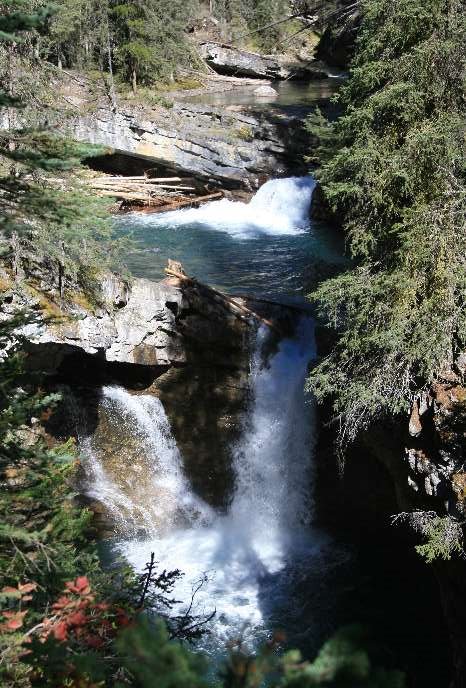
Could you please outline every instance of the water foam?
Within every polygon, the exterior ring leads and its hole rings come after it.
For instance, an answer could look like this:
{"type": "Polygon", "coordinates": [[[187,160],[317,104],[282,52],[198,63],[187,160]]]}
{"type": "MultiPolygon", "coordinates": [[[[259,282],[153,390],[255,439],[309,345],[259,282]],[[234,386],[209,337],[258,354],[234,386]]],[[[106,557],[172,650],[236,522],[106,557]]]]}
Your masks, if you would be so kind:
{"type": "Polygon", "coordinates": [[[115,520],[119,530],[127,533],[142,528],[147,532],[155,533],[178,522],[190,522],[194,519],[210,520],[210,509],[190,490],[182,469],[182,461],[163,406],[157,397],[149,395],[133,395],[121,387],[105,386],[102,391],[99,413],[100,417],[99,427],[92,437],[86,436],[80,442],[86,455],[87,495],[103,504],[115,520]],[[133,440],[133,448],[125,442],[126,454],[117,440],[129,438],[133,440]],[[108,453],[108,439],[116,445],[105,462],[106,448],[108,453]]]}
{"type": "Polygon", "coordinates": [[[251,238],[257,233],[290,235],[299,234],[307,230],[309,226],[309,216],[312,193],[315,187],[315,180],[310,176],[270,180],[261,187],[249,203],[224,199],[208,203],[198,208],[184,209],[172,211],[157,215],[132,215],[132,221],[147,224],[155,227],[162,226],[182,227],[188,225],[196,225],[208,227],[214,230],[227,232],[236,238],[244,239],[251,238]]]}
{"type": "MultiPolygon", "coordinates": [[[[200,509],[199,502],[191,493],[180,467],[180,458],[160,401],[146,395],[132,395],[119,388],[104,388],[102,404],[119,416],[118,424],[127,423],[128,432],[137,433],[141,442],[140,453],[146,457],[156,486],[167,481],[173,489],[172,497],[189,503],[194,498],[197,509],[190,509],[189,520],[180,521],[173,510],[165,514],[165,525],[162,529],[157,522],[161,515],[153,512],[150,493],[138,493],[139,506],[154,521],[144,537],[120,539],[116,547],[139,572],[153,550],[162,568],[179,569],[185,573],[173,593],[178,600],[190,600],[192,584],[207,574],[208,580],[197,596],[199,612],[217,610],[212,638],[204,647],[207,651],[241,635],[253,645],[265,638],[269,631],[270,613],[265,609],[291,589],[290,575],[305,577],[312,561],[317,561],[326,539],[310,527],[311,503],[313,424],[309,416],[313,408],[306,402],[303,386],[308,364],[314,353],[311,321],[304,318],[297,338],[283,340],[277,352],[265,362],[262,349],[267,336],[265,329],[259,332],[251,372],[252,395],[250,412],[245,420],[241,440],[231,449],[236,486],[227,514],[200,509]]],[[[96,484],[90,489],[95,498],[109,499],[108,477],[99,485],[99,472],[93,471],[96,484]]]]}

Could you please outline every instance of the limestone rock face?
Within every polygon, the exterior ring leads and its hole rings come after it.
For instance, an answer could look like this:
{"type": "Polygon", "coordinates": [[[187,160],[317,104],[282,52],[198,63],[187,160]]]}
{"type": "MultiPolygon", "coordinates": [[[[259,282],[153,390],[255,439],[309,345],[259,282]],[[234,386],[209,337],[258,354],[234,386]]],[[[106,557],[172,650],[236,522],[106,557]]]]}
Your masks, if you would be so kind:
{"type": "MultiPolygon", "coordinates": [[[[246,364],[247,354],[246,337],[250,324],[229,311],[219,299],[215,300],[208,289],[199,283],[186,283],[171,278],[156,283],[146,279],[135,279],[129,284],[113,275],[107,275],[101,284],[105,303],[92,311],[69,301],[62,306],[63,317],[55,322],[40,320],[23,328],[22,333],[27,339],[32,361],[36,360],[39,367],[54,373],[70,355],[87,356],[87,360],[94,359],[101,369],[107,364],[127,364],[140,367],[158,368],[184,364],[209,365],[222,367],[239,368],[246,364]]],[[[12,291],[3,311],[3,317],[7,317],[25,306],[41,311],[45,297],[12,291]]]]}
{"type": "Polygon", "coordinates": [[[87,354],[96,355],[108,362],[135,363],[146,365],[167,365],[174,362],[184,362],[186,354],[174,335],[176,327],[174,310],[181,307],[183,296],[180,290],[165,283],[156,283],[143,279],[138,279],[129,287],[115,279],[110,278],[104,282],[103,290],[117,306],[114,311],[97,310],[94,314],[83,309],[78,309],[62,322],[49,325],[43,324],[26,327],[25,333],[32,344],[43,346],[53,344],[80,349],[87,354]]]}
{"type": "Polygon", "coordinates": [[[305,172],[304,167],[300,161],[307,144],[302,120],[297,116],[288,115],[278,111],[257,112],[229,107],[223,108],[179,102],[174,104],[168,116],[154,113],[153,118],[132,108],[113,113],[108,107],[103,105],[90,115],[80,116],[66,124],[66,133],[78,140],[107,146],[117,151],[167,166],[175,171],[217,181],[227,188],[241,188],[256,189],[263,175],[305,172]]]}

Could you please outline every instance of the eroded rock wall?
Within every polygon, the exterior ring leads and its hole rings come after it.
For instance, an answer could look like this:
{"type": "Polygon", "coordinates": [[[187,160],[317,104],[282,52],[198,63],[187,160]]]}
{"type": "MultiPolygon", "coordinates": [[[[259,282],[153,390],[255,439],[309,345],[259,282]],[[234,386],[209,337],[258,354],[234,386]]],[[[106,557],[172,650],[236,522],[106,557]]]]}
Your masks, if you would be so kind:
{"type": "Polygon", "coordinates": [[[227,188],[257,188],[266,175],[304,172],[303,152],[306,148],[307,140],[302,120],[296,116],[287,115],[278,111],[260,112],[233,107],[220,108],[179,102],[169,111],[147,114],[134,109],[123,109],[115,113],[106,105],[99,106],[92,114],[78,116],[66,124],[67,133],[78,140],[108,146],[116,151],[139,157],[184,173],[188,173],[221,183],[227,188]]]}

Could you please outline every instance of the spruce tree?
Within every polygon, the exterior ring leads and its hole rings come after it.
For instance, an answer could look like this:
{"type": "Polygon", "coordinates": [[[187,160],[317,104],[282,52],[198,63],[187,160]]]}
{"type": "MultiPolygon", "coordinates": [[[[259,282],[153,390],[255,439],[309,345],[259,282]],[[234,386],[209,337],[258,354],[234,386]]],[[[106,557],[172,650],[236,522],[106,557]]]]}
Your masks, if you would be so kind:
{"type": "Polygon", "coordinates": [[[131,83],[133,91],[137,90],[138,83],[153,84],[159,80],[166,81],[172,79],[177,67],[190,65],[192,56],[185,35],[186,27],[195,7],[193,0],[186,2],[179,0],[134,0],[130,2],[121,2],[113,6],[112,13],[116,39],[116,61],[126,78],[131,83]]]}
{"type": "Polygon", "coordinates": [[[341,276],[323,283],[314,295],[322,316],[337,331],[338,340],[333,352],[318,365],[311,375],[310,385],[319,398],[330,395],[340,424],[342,441],[352,440],[360,429],[384,414],[408,413],[411,405],[466,346],[466,201],[464,127],[466,113],[464,95],[466,68],[466,3],[459,0],[361,0],[362,26],[349,82],[342,88],[338,99],[344,114],[332,124],[317,113],[308,127],[320,140],[318,177],[332,211],[343,223],[354,266],[341,276]]]}
{"type": "MultiPolygon", "coordinates": [[[[24,106],[28,105],[27,118],[34,99],[33,89],[28,93],[16,93],[15,84],[7,78],[0,81],[0,98],[7,106],[2,113],[10,128],[0,131],[0,247],[3,261],[11,278],[19,282],[27,272],[32,277],[43,277],[47,272],[52,285],[63,298],[66,286],[72,290],[82,288],[95,294],[98,289],[97,279],[100,271],[118,260],[119,243],[112,241],[112,232],[105,201],[91,195],[76,172],[82,159],[102,150],[93,146],[75,143],[56,136],[44,128],[39,129],[23,126],[24,106]]],[[[31,31],[46,31],[49,12],[46,8],[35,14],[24,13],[27,3],[18,0],[13,4],[9,4],[0,15],[0,41],[7,50],[30,45],[31,31]],[[17,12],[11,11],[13,5],[17,12]]],[[[39,60],[35,65],[36,72],[40,73],[42,66],[39,60]]]]}

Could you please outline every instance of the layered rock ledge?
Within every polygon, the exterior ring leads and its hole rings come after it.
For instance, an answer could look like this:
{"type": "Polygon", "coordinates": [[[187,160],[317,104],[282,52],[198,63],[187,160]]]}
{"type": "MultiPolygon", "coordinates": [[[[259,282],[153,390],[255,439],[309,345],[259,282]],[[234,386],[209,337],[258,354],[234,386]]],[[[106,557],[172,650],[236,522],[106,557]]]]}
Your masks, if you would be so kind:
{"type": "Polygon", "coordinates": [[[190,173],[207,181],[212,180],[227,188],[257,188],[265,176],[304,172],[303,153],[308,143],[302,119],[276,110],[262,112],[233,106],[222,108],[177,102],[169,112],[151,114],[131,108],[123,109],[115,113],[106,105],[99,106],[92,114],[76,117],[67,124],[67,133],[77,140],[103,145],[122,153],[169,168],[176,172],[190,173]]]}

